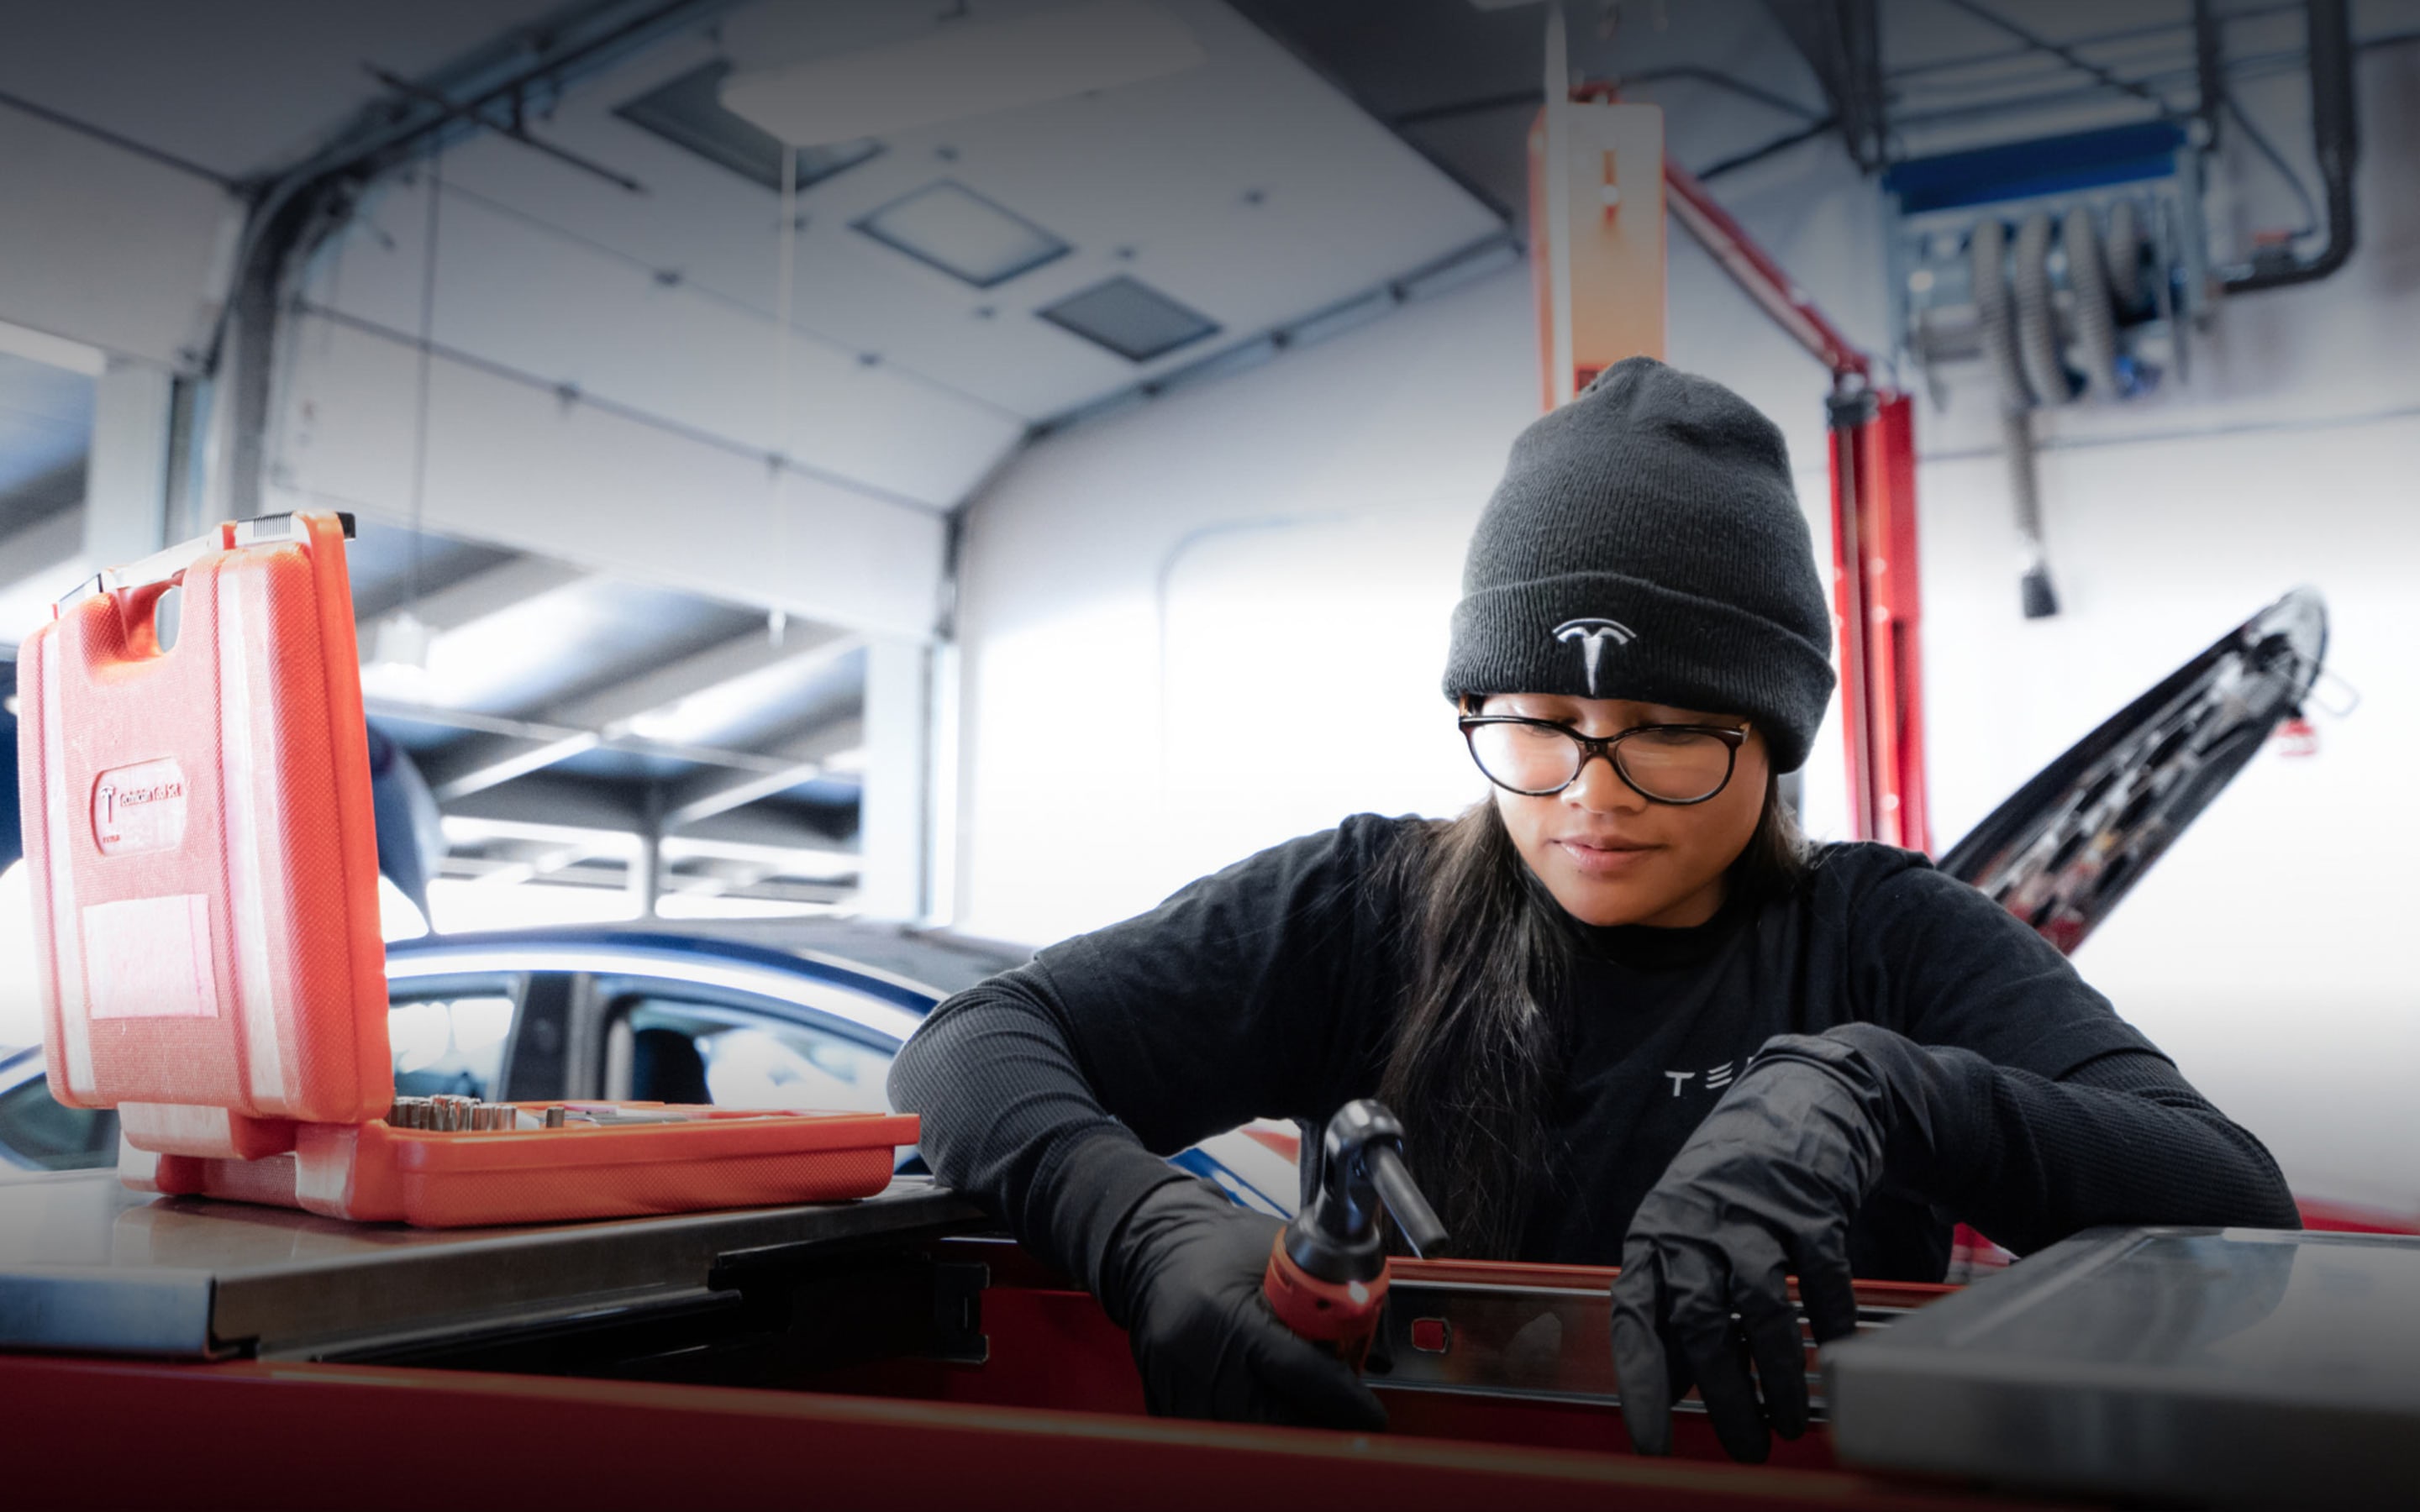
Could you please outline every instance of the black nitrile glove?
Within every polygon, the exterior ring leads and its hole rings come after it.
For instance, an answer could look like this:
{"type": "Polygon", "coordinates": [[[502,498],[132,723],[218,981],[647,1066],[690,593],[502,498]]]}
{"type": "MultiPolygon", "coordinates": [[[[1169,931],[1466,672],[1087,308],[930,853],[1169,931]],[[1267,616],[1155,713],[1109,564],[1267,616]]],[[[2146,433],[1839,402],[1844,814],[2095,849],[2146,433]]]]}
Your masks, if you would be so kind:
{"type": "Polygon", "coordinates": [[[1101,1299],[1113,1319],[1127,1329],[1151,1413],[1162,1415],[1376,1431],[1386,1427],[1386,1411],[1348,1366],[1285,1328],[1264,1299],[1263,1284],[1280,1221],[1238,1208],[1214,1186],[1187,1179],[1158,1187],[1141,1200],[1122,1225],[1102,1267],[1101,1299]]]}
{"type": "Polygon", "coordinates": [[[1686,1142],[1634,1216],[1612,1292],[1612,1343],[1623,1417],[1636,1448],[1650,1455],[1670,1451],[1670,1404],[1694,1381],[1721,1443],[1735,1459],[1762,1462],[1770,1450],[1768,1427],[1794,1440],[1809,1421],[1803,1343],[1785,1277],[1796,1274],[1807,1316],[1818,1343],[1852,1335],[1857,1318],[1848,1257],[1849,1222],[1883,1178],[1887,1153],[1895,1180],[1936,1187],[1988,1111],[1988,1063],[1965,1051],[1925,1049],[1879,1026],[1858,1023],[1820,1035],[1774,1037],[1686,1142]]]}

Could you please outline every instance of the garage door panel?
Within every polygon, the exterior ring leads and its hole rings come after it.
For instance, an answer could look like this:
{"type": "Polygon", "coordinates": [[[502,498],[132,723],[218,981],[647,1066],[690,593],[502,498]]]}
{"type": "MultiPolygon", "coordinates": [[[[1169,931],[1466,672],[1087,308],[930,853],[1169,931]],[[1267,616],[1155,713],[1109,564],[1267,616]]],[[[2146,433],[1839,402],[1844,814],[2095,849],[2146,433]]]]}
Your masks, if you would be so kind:
{"type": "MultiPolygon", "coordinates": [[[[439,264],[432,333],[439,345],[695,429],[742,447],[785,455],[871,488],[945,507],[956,503],[1021,436],[1021,422],[829,344],[795,335],[790,342],[787,417],[776,416],[777,350],[770,321],[739,301],[683,281],[667,282],[633,261],[582,244],[466,195],[448,193],[441,206],[439,264]]],[[[417,330],[425,238],[426,186],[399,191],[376,211],[380,236],[354,232],[314,290],[330,306],[402,333],[417,330]]]]}
{"type": "MultiPolygon", "coordinates": [[[[943,523],[939,513],[866,496],[795,471],[772,472],[761,459],[585,404],[566,404],[546,389],[442,357],[431,363],[423,521],[431,530],[554,556],[630,578],[790,610],[835,625],[921,640],[931,635],[941,567],[943,523]]],[[[272,507],[349,507],[406,519],[411,513],[412,424],[418,358],[409,343],[318,316],[297,320],[294,375],[272,507]]]]}
{"type": "Polygon", "coordinates": [[[224,247],[240,223],[240,206],[219,186],[16,111],[0,112],[0,318],[132,357],[175,365],[206,333],[226,259],[224,247]]]}

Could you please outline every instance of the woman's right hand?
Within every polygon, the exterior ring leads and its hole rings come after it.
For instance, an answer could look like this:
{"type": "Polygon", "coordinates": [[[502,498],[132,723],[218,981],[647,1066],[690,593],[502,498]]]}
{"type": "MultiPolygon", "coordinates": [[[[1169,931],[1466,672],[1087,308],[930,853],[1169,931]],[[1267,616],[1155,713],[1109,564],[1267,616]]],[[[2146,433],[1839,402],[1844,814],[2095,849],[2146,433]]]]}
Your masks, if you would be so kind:
{"type": "Polygon", "coordinates": [[[1121,1227],[1104,1275],[1103,1301],[1128,1331],[1151,1413],[1163,1415],[1375,1431],[1386,1427],[1386,1411],[1352,1371],[1332,1355],[1295,1335],[1279,1320],[1264,1299],[1262,1287],[1280,1222],[1238,1207],[1208,1183],[1187,1179],[1156,1188],[1139,1203],[1121,1227]]]}

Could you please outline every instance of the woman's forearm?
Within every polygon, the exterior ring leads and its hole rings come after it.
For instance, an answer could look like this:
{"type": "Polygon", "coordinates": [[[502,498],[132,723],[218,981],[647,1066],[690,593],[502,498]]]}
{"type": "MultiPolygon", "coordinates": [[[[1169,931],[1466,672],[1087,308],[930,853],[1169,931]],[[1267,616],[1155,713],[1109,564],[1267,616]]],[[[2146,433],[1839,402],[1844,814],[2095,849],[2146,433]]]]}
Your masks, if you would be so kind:
{"type": "Polygon", "coordinates": [[[1047,1006],[1013,972],[952,998],[912,1037],[894,1062],[888,1084],[894,1107],[921,1115],[921,1149],[939,1180],[996,1211],[1021,1242],[1091,1287],[1097,1287],[1100,1257],[1122,1218],[1148,1190],[1181,1177],[1104,1108],[1081,1072],[1075,1053],[1047,1006]]]}
{"type": "Polygon", "coordinates": [[[1947,1211],[2021,1255],[2098,1225],[2164,1224],[2295,1227],[2300,1217],[2275,1164],[2258,1141],[2204,1100],[2166,1058],[2150,1051],[2119,1050],[2087,1060],[2056,1080],[1987,1060],[1969,1049],[1918,1044],[1878,1025],[1859,1023],[1836,1028],[1822,1038],[1852,1047],[1885,1112],[1885,1182],[1947,1211]]]}
{"type": "Polygon", "coordinates": [[[2057,1081],[2006,1068],[1994,1068],[1983,1147],[1967,1196],[1950,1204],[1962,1218],[2011,1250],[2025,1254],[2085,1228],[2102,1224],[2160,1224],[2299,1227],[2299,1215],[2284,1180],[2265,1147],[2199,1095],[2169,1063],[2155,1055],[2129,1052],[2102,1057],[2057,1081]]]}

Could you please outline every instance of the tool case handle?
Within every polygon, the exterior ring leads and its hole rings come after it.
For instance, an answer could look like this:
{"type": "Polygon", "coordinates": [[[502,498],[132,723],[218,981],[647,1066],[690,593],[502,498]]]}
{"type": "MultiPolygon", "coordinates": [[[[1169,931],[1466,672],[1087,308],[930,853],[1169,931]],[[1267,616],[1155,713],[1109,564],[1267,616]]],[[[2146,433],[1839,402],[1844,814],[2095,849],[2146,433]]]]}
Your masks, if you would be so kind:
{"type": "MultiPolygon", "coordinates": [[[[306,540],[307,529],[297,515],[286,513],[222,524],[210,532],[163,550],[127,565],[101,570],[53,604],[54,619],[89,598],[177,582],[194,563],[214,553],[256,546],[306,540]]],[[[346,541],[355,538],[355,517],[348,512],[335,515],[346,541]]]]}

